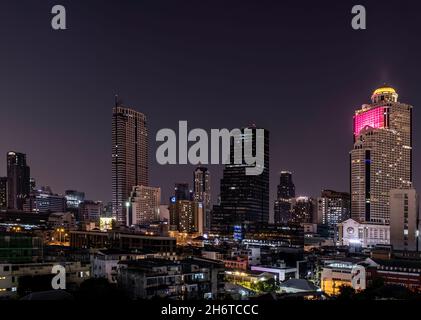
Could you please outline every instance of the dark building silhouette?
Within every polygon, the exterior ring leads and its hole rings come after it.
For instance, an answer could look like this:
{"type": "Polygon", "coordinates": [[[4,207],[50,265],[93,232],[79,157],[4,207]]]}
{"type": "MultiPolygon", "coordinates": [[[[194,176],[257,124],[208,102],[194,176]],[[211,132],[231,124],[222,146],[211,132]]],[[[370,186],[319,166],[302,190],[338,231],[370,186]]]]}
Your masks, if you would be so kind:
{"type": "Polygon", "coordinates": [[[0,209],[6,209],[7,207],[7,196],[8,198],[7,189],[7,177],[0,177],[0,209]]]}
{"type": "Polygon", "coordinates": [[[25,201],[25,198],[29,196],[30,192],[30,169],[26,161],[26,155],[22,153],[18,153],[12,151],[7,153],[7,178],[8,208],[10,209],[23,210],[23,205],[25,201]]]}
{"type": "Polygon", "coordinates": [[[288,171],[282,171],[280,175],[280,182],[277,188],[277,195],[278,199],[290,199],[295,197],[295,186],[292,179],[292,173],[288,171]]]}
{"type": "Polygon", "coordinates": [[[249,128],[252,133],[247,135],[245,129],[242,128],[241,143],[236,143],[234,138],[231,139],[230,165],[226,163],[220,185],[220,204],[214,207],[212,211],[212,227],[213,231],[221,233],[232,233],[234,225],[245,223],[253,223],[268,224],[269,220],[269,131],[264,130],[264,165],[263,172],[259,175],[246,175],[246,169],[255,166],[245,164],[244,159],[244,147],[247,140],[251,139],[253,155],[256,155],[256,140],[257,128],[254,126],[249,128]],[[235,148],[242,148],[243,160],[243,164],[234,164],[234,157],[235,148]]]}
{"type": "Polygon", "coordinates": [[[287,171],[282,171],[280,175],[280,182],[277,188],[277,199],[274,204],[274,222],[277,224],[282,224],[290,222],[292,218],[292,206],[291,202],[294,197],[295,199],[295,186],[292,179],[292,173],[287,171]]]}
{"type": "Polygon", "coordinates": [[[316,223],[316,206],[313,198],[305,197],[298,197],[293,200],[292,215],[292,222],[300,224],[301,223],[316,223]]]}
{"type": "Polygon", "coordinates": [[[174,189],[174,196],[176,201],[186,200],[190,201],[193,200],[193,194],[191,190],[189,188],[189,184],[187,183],[176,183],[174,189]]]}

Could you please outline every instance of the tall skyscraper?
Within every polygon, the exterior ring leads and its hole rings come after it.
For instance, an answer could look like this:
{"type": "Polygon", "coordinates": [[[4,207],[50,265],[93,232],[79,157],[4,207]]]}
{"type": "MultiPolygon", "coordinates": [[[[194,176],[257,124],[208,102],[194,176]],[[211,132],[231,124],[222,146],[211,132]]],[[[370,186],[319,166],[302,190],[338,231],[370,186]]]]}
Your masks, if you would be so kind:
{"type": "Polygon", "coordinates": [[[0,209],[6,209],[7,207],[7,199],[8,195],[7,190],[7,177],[0,177],[0,209]]]}
{"type": "Polygon", "coordinates": [[[412,182],[412,106],[398,102],[398,94],[394,88],[385,85],[375,90],[372,96],[372,104],[363,105],[361,109],[357,110],[354,117],[354,147],[350,153],[351,197],[351,214],[353,219],[362,222],[368,222],[384,224],[390,224],[390,212],[389,193],[391,189],[406,189],[411,188],[412,182]]]}
{"type": "Polygon", "coordinates": [[[274,222],[277,224],[284,224],[290,222],[292,218],[291,203],[292,199],[295,198],[295,186],[292,179],[292,173],[288,171],[282,171],[280,175],[280,182],[277,188],[277,199],[274,205],[274,222]]]}
{"type": "Polygon", "coordinates": [[[194,201],[202,203],[203,207],[204,218],[203,221],[205,230],[209,230],[211,221],[210,215],[211,211],[211,188],[210,173],[208,169],[202,166],[200,166],[195,169],[194,174],[194,201]]]}
{"type": "Polygon", "coordinates": [[[161,197],[161,189],[159,188],[143,186],[135,186],[132,191],[128,202],[127,209],[127,226],[143,224],[154,222],[158,221],[159,217],[159,213],[161,197]]]}
{"type": "Polygon", "coordinates": [[[18,153],[12,151],[7,153],[7,177],[8,187],[7,185],[8,193],[8,209],[23,210],[23,205],[25,201],[25,198],[29,196],[30,192],[30,169],[26,161],[26,155],[22,153],[18,153]]]}
{"type": "Polygon", "coordinates": [[[256,223],[267,224],[269,221],[269,131],[264,130],[264,168],[262,174],[258,175],[246,175],[246,168],[251,166],[244,164],[235,164],[233,159],[235,150],[233,149],[241,147],[244,153],[244,147],[246,140],[250,141],[253,147],[253,154],[256,154],[256,133],[258,132],[256,127],[249,127],[253,130],[251,134],[246,134],[243,128],[241,139],[241,143],[234,143],[235,139],[232,139],[230,156],[231,156],[230,164],[225,165],[223,176],[221,180],[220,200],[220,204],[214,207],[212,211],[212,229],[216,232],[231,232],[235,224],[250,223],[256,223]]]}
{"type": "Polygon", "coordinates": [[[113,200],[113,214],[117,219],[118,225],[126,226],[126,203],[134,186],[148,186],[148,135],[145,115],[132,109],[125,107],[117,101],[113,109],[112,126],[112,178],[113,200]]]}
{"type": "Polygon", "coordinates": [[[277,188],[277,195],[278,199],[290,199],[295,197],[295,186],[293,182],[292,175],[292,173],[288,171],[281,171],[280,178],[280,182],[277,188]]]}

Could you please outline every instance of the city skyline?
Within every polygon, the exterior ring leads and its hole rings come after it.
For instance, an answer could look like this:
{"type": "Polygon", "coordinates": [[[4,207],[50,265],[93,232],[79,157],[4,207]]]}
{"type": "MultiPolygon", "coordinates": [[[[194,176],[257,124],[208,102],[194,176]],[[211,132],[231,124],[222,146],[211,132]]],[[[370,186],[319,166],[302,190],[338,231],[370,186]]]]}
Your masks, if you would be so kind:
{"type": "MultiPolygon", "coordinates": [[[[212,9],[203,4],[195,4],[191,8],[170,6],[169,12],[157,14],[155,5],[141,6],[122,1],[119,9],[122,16],[128,15],[128,22],[110,26],[106,22],[115,13],[113,4],[105,4],[94,28],[82,12],[96,5],[72,4],[68,8],[73,14],[65,34],[58,35],[37,22],[44,8],[28,3],[31,13],[21,13],[10,3],[10,11],[1,26],[12,23],[16,13],[23,14],[31,24],[37,40],[31,50],[37,53],[20,66],[25,50],[26,31],[18,28],[16,39],[6,38],[11,43],[9,52],[21,52],[12,56],[2,54],[5,71],[15,76],[0,80],[6,91],[3,101],[10,107],[1,109],[0,118],[4,119],[0,134],[6,138],[14,132],[13,138],[0,141],[2,153],[14,150],[25,153],[38,185],[49,185],[59,193],[72,189],[85,191],[90,199],[111,201],[110,138],[110,117],[114,94],[118,93],[124,102],[148,116],[150,128],[150,184],[163,187],[163,200],[168,199],[174,181],[190,182],[194,166],[159,166],[154,161],[156,146],[153,137],[159,129],[166,127],[176,129],[178,120],[187,119],[193,127],[239,127],[253,122],[271,131],[270,204],[275,199],[279,170],[293,171],[298,195],[318,196],[323,188],[349,192],[348,155],[352,142],[349,133],[352,129],[352,113],[363,102],[369,102],[371,91],[384,82],[390,83],[401,95],[401,99],[414,105],[414,124],[418,120],[417,110],[421,97],[417,91],[416,71],[417,67],[415,32],[402,32],[412,25],[411,19],[402,19],[402,24],[391,26],[381,19],[382,14],[392,15],[392,6],[385,4],[371,16],[373,26],[362,33],[354,33],[343,21],[349,10],[348,4],[322,5],[311,15],[292,5],[289,9],[292,17],[299,13],[309,21],[301,27],[288,16],[282,21],[277,21],[283,7],[272,4],[273,13],[254,11],[255,4],[251,1],[237,13],[234,5],[221,12],[217,2],[212,9]],[[393,36],[394,46],[378,55],[371,40],[374,36],[380,42],[393,36]],[[129,36],[124,40],[118,39],[114,42],[101,35],[105,31],[112,36],[124,31],[129,36]],[[131,48],[130,52],[104,53],[111,46],[131,48]],[[313,23],[329,30],[319,35],[308,27],[313,23]],[[321,44],[319,52],[307,51],[316,37],[321,44]],[[323,76],[327,73],[341,75],[343,81],[336,81],[323,76]],[[50,63],[58,67],[49,69],[45,77],[39,72],[50,63]],[[288,35],[281,31],[290,23],[294,28],[288,35]],[[196,16],[188,14],[204,8],[211,9],[196,16]],[[255,21],[256,33],[250,33],[249,21],[255,21]],[[204,38],[195,45],[187,45],[199,35],[204,38]],[[210,23],[212,31],[200,21],[201,17],[210,23]],[[52,80],[63,73],[69,75],[59,81],[52,80]],[[238,46],[229,45],[229,39],[237,39],[238,46]],[[18,95],[20,88],[27,91],[27,96],[18,95]],[[339,33],[349,35],[345,40],[337,37],[339,33]],[[364,52],[355,52],[354,47],[364,47],[364,52]],[[80,51],[86,52],[67,64],[80,51]],[[130,14],[132,7],[144,9],[130,14]],[[96,159],[96,163],[86,162],[86,158],[96,159]],[[216,112],[202,113],[212,107],[216,112]],[[156,18],[161,23],[158,27],[154,22],[156,18]],[[176,21],[174,29],[168,29],[176,21]]],[[[420,151],[416,148],[420,130],[414,128],[414,186],[419,185],[420,177],[417,167],[420,151]]],[[[212,190],[218,190],[224,166],[208,166],[212,176],[212,190]]],[[[417,4],[407,4],[400,14],[408,18],[417,8],[417,4]]],[[[5,176],[5,158],[0,156],[0,175],[5,176]]]]}
{"type": "Polygon", "coordinates": [[[349,0],[330,0],[311,2],[260,0],[201,1],[183,0],[55,1],[3,0],[0,12],[0,31],[5,49],[0,52],[0,88],[3,106],[0,110],[0,301],[61,300],[89,303],[112,301],[106,313],[123,315],[124,302],[135,301],[146,311],[161,317],[187,318],[234,316],[269,319],[284,306],[291,305],[295,313],[312,300],[320,307],[337,305],[359,313],[359,303],[421,302],[421,247],[420,184],[421,93],[419,89],[421,23],[418,18],[421,2],[372,0],[359,4],[349,0]]]}

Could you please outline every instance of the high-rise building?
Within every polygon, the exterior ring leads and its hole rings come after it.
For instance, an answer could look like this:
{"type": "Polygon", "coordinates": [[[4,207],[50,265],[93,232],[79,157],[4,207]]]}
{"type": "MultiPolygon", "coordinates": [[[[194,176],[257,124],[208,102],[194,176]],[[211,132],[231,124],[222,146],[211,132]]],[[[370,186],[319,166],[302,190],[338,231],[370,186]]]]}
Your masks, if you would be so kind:
{"type": "Polygon", "coordinates": [[[398,102],[398,95],[395,89],[385,85],[375,90],[372,96],[372,104],[363,105],[361,109],[357,110],[354,117],[354,147],[350,153],[351,197],[351,212],[352,218],[360,222],[369,222],[389,225],[390,216],[389,192],[393,189],[407,189],[412,187],[412,106],[398,102]]]}
{"type": "Polygon", "coordinates": [[[25,198],[25,202],[22,209],[26,212],[39,213],[44,213],[65,212],[66,206],[66,199],[64,196],[53,193],[50,187],[42,187],[38,190],[31,191],[29,195],[25,198]]]}
{"type": "Polygon", "coordinates": [[[295,186],[293,182],[292,175],[292,173],[288,171],[281,171],[280,176],[280,182],[278,186],[277,187],[277,195],[278,199],[290,199],[295,197],[295,186]]]}
{"type": "Polygon", "coordinates": [[[126,226],[126,210],[125,205],[134,186],[148,186],[148,135],[145,115],[132,109],[125,107],[117,101],[113,109],[112,126],[112,178],[113,200],[113,214],[117,219],[119,225],[126,226]]]}
{"type": "Polygon", "coordinates": [[[282,171],[280,175],[280,182],[277,188],[277,199],[274,204],[274,222],[277,224],[285,224],[290,222],[292,218],[292,207],[291,203],[293,198],[295,198],[295,186],[292,179],[292,173],[287,171],[282,171]]]}
{"type": "Polygon", "coordinates": [[[219,205],[215,206],[212,211],[212,228],[215,232],[226,233],[231,233],[235,225],[248,222],[267,224],[269,221],[269,131],[263,129],[264,139],[264,151],[262,155],[257,155],[260,157],[265,156],[261,160],[264,164],[263,172],[259,175],[246,175],[246,169],[254,166],[253,165],[241,164],[235,164],[234,159],[235,149],[240,148],[244,151],[245,142],[252,144],[253,154],[256,154],[256,133],[261,132],[254,126],[246,129],[251,129],[251,133],[246,134],[245,128],[242,130],[241,143],[235,143],[236,139],[231,140],[230,164],[225,165],[223,176],[221,180],[220,201],[219,205]]]}
{"type": "Polygon", "coordinates": [[[346,220],[350,217],[350,195],[349,193],[333,191],[334,190],[323,190],[320,197],[317,200],[317,223],[327,225],[331,228],[335,228],[337,224],[346,220]]]}
{"type": "Polygon", "coordinates": [[[210,215],[211,213],[211,188],[210,173],[208,169],[202,166],[200,166],[195,169],[194,174],[194,201],[202,203],[204,216],[203,219],[204,227],[205,231],[210,229],[211,219],[210,215]]]}
{"type": "Polygon", "coordinates": [[[309,197],[301,196],[292,200],[292,219],[290,222],[299,224],[304,223],[317,223],[315,216],[315,206],[314,199],[309,197]]]}
{"type": "Polygon", "coordinates": [[[26,161],[26,155],[22,153],[18,153],[12,151],[7,153],[7,166],[8,198],[8,208],[11,209],[23,210],[23,205],[25,201],[25,198],[29,196],[30,190],[30,169],[26,161]]]}
{"type": "Polygon", "coordinates": [[[391,244],[395,250],[416,251],[420,250],[420,242],[419,227],[420,229],[419,220],[419,210],[418,195],[414,189],[394,189],[390,191],[390,238],[391,244]]]}
{"type": "Polygon", "coordinates": [[[159,220],[159,213],[161,197],[161,189],[159,188],[143,186],[134,186],[129,199],[127,203],[127,226],[143,224],[154,222],[159,220]]]}
{"type": "Polygon", "coordinates": [[[182,200],[174,201],[169,204],[170,226],[170,230],[177,231],[185,233],[203,232],[203,207],[201,203],[194,201],[186,200],[182,200]]]}
{"type": "Polygon", "coordinates": [[[7,190],[7,177],[0,177],[0,209],[6,209],[7,207],[7,199],[8,195],[7,190]]]}
{"type": "Polygon", "coordinates": [[[66,205],[67,209],[73,210],[77,210],[78,209],[80,204],[85,200],[85,193],[74,190],[67,190],[65,191],[66,205]]]}

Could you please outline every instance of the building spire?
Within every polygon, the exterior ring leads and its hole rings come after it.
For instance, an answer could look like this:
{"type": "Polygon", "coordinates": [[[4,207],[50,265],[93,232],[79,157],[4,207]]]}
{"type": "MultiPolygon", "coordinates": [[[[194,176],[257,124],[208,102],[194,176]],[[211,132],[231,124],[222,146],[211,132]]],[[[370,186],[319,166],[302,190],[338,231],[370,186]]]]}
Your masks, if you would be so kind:
{"type": "Polygon", "coordinates": [[[115,94],[115,107],[116,107],[120,106],[121,102],[120,98],[119,100],[119,95],[117,94],[115,94]]]}

